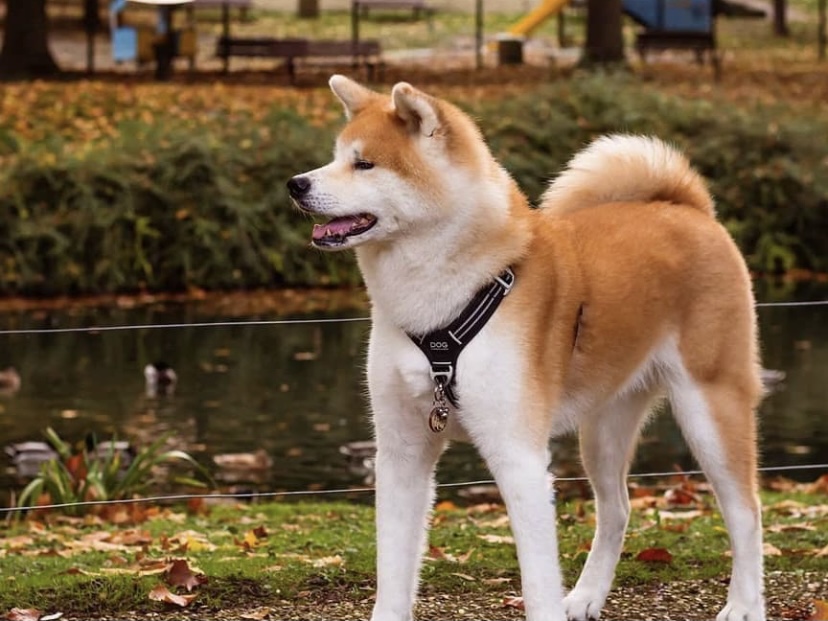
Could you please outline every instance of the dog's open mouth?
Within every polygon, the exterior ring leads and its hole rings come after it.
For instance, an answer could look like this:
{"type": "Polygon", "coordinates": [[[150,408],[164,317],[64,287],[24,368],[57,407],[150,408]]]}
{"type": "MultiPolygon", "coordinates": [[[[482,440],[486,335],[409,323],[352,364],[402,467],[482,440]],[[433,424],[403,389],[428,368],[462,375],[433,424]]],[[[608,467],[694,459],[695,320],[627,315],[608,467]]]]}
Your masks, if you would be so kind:
{"type": "Polygon", "coordinates": [[[341,245],[350,237],[356,236],[366,232],[376,224],[377,218],[370,214],[363,213],[352,216],[346,216],[335,218],[326,223],[314,225],[312,235],[312,243],[316,246],[331,247],[341,245]]]}

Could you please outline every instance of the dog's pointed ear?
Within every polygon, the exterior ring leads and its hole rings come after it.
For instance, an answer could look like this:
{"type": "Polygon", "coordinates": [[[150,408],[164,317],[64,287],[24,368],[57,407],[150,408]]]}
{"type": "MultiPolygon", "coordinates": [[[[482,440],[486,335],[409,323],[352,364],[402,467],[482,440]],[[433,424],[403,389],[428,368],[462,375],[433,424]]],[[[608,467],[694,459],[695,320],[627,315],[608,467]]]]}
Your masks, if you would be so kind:
{"type": "Polygon", "coordinates": [[[411,131],[418,132],[427,137],[432,137],[440,128],[442,124],[434,99],[403,81],[395,85],[392,90],[392,99],[395,111],[398,117],[404,121],[411,131]]]}
{"type": "Polygon", "coordinates": [[[346,116],[350,119],[367,105],[377,94],[365,87],[345,76],[341,75],[333,75],[329,80],[329,85],[332,91],[342,103],[345,110],[346,116]]]}

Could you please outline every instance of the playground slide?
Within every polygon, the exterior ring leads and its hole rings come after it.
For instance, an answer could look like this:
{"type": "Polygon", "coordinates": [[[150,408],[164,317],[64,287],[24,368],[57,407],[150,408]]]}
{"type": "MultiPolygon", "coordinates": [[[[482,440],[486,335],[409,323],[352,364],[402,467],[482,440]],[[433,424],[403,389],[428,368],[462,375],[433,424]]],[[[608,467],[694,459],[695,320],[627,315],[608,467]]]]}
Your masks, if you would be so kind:
{"type": "Polygon", "coordinates": [[[509,29],[507,34],[517,37],[522,37],[530,35],[540,24],[548,18],[558,13],[570,0],[542,0],[542,2],[509,29]]]}

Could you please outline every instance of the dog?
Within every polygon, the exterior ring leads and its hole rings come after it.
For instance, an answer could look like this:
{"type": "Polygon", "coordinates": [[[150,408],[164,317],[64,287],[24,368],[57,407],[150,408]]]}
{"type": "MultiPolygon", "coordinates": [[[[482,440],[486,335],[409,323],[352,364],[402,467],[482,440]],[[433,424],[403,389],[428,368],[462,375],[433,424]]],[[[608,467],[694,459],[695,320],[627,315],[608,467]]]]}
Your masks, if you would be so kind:
{"type": "Polygon", "coordinates": [[[338,74],[328,84],[344,106],[347,122],[336,140],[332,162],[288,180],[290,198],[303,211],[327,220],[314,226],[311,245],[324,251],[354,250],[371,302],[372,323],[367,356],[367,378],[376,439],[377,591],[373,621],[412,620],[434,489],[435,464],[450,440],[470,440],[481,454],[498,485],[509,514],[517,550],[527,620],[597,619],[610,591],[630,512],[626,478],[641,426],[655,402],[666,397],[688,443],[715,490],[730,537],[733,565],[727,601],[717,621],[764,620],[761,511],[757,493],[756,408],[761,397],[756,321],[750,275],[735,243],[715,218],[714,204],[705,182],[682,154],[656,138],[627,135],[601,136],[576,155],[548,187],[535,209],[490,151],[474,121],[455,106],[400,81],[386,96],[338,74]],[[548,492],[549,438],[577,428],[583,464],[595,494],[598,528],[577,585],[564,595],[555,532],[555,509],[548,492]],[[477,335],[456,338],[473,323],[477,335]]]}

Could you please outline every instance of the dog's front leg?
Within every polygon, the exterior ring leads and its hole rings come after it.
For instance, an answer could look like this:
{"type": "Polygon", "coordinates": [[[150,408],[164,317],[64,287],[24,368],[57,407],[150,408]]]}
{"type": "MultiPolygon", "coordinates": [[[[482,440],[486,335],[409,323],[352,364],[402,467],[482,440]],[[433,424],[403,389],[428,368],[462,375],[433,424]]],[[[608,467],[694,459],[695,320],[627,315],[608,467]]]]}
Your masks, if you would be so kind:
{"type": "Polygon", "coordinates": [[[422,415],[401,409],[389,414],[390,420],[380,412],[375,414],[377,441],[376,474],[377,575],[377,598],[371,621],[410,621],[411,617],[417,590],[419,570],[424,551],[428,516],[434,497],[434,467],[446,444],[442,438],[428,431],[422,415]]]}
{"type": "Polygon", "coordinates": [[[549,480],[547,470],[549,460],[546,446],[536,442],[510,436],[501,432],[478,446],[497,483],[507,508],[517,549],[520,568],[524,604],[528,621],[564,621],[562,580],[559,566],[556,533],[556,518],[554,504],[550,500],[549,480]]]}

